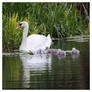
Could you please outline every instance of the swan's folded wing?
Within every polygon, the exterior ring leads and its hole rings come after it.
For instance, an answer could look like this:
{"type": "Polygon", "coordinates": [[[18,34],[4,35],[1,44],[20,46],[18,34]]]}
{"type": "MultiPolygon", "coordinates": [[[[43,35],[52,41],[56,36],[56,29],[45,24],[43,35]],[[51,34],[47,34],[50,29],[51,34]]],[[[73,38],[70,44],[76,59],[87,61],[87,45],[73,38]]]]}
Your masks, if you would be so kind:
{"type": "Polygon", "coordinates": [[[43,49],[47,48],[45,47],[49,45],[48,41],[47,37],[46,37],[42,35],[32,35],[28,37],[27,40],[27,47],[30,51],[34,52],[32,51],[36,51],[40,49],[45,50],[43,49]],[[48,44],[48,45],[47,45],[47,44],[48,44]]]}

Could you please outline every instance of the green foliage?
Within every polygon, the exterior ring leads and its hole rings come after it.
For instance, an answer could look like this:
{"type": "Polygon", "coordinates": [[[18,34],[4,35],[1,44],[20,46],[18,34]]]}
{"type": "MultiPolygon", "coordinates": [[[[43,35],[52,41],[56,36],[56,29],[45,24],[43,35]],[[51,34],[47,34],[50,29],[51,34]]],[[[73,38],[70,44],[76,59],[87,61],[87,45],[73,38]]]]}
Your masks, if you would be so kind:
{"type": "Polygon", "coordinates": [[[6,51],[8,51],[8,49],[11,50],[18,48],[18,47],[20,43],[21,38],[22,34],[21,36],[21,31],[17,30],[16,29],[17,24],[18,14],[15,15],[14,13],[13,16],[5,17],[7,16],[3,15],[3,49],[6,51]]]}
{"type": "Polygon", "coordinates": [[[46,35],[50,34],[52,38],[61,38],[74,35],[79,35],[84,34],[88,27],[88,24],[86,22],[86,16],[83,16],[83,18],[77,8],[77,3],[3,3],[3,45],[4,51],[10,49],[18,49],[21,41],[22,39],[22,31],[20,31],[24,29],[18,30],[16,30],[16,27],[19,22],[24,20],[28,21],[29,25],[29,31],[28,35],[33,34],[41,34],[46,35]]]}
{"type": "Polygon", "coordinates": [[[90,23],[88,23],[88,27],[86,31],[85,30],[85,35],[89,35],[90,33],[90,23]]]}

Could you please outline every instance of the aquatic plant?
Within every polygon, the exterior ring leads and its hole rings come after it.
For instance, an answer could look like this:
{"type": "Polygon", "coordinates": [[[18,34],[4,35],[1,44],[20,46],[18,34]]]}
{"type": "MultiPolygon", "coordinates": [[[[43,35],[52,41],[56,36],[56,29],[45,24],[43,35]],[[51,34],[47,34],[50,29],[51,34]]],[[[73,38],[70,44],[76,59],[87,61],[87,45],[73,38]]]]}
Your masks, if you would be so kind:
{"type": "Polygon", "coordinates": [[[18,14],[13,14],[13,16],[8,16],[10,17],[3,15],[3,49],[6,51],[10,50],[17,49],[20,43],[21,38],[22,34],[21,36],[21,31],[17,31],[16,28],[18,18],[18,14]]]}

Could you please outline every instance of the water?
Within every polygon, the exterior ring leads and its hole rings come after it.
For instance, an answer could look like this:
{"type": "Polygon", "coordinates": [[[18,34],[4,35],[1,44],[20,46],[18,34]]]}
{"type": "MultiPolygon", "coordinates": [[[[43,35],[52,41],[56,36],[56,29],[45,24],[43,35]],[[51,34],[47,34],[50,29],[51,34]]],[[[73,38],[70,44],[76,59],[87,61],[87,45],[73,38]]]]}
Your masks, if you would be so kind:
{"type": "Polygon", "coordinates": [[[90,79],[89,77],[90,75],[89,71],[90,67],[89,63],[89,38],[87,37],[76,37],[72,38],[68,38],[64,40],[53,40],[52,48],[59,48],[65,50],[70,50],[74,47],[80,50],[80,55],[72,55],[74,56],[67,54],[67,56],[65,57],[61,57],[49,54],[36,55],[22,54],[16,54],[3,53],[3,89],[89,89],[90,87],[89,83],[90,79]]]}

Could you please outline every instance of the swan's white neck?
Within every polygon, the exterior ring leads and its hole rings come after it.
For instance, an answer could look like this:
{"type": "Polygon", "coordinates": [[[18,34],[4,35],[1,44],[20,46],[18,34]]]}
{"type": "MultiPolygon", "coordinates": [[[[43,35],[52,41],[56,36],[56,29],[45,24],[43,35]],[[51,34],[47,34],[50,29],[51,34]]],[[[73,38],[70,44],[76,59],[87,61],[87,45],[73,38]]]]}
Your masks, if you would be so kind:
{"type": "Polygon", "coordinates": [[[27,43],[27,38],[28,30],[28,26],[27,24],[24,28],[23,33],[23,37],[22,42],[20,48],[20,50],[26,50],[24,49],[28,47],[26,47],[27,43]]]}
{"type": "Polygon", "coordinates": [[[23,42],[27,39],[28,29],[28,25],[24,27],[23,33],[23,37],[22,42],[23,42]]]}

